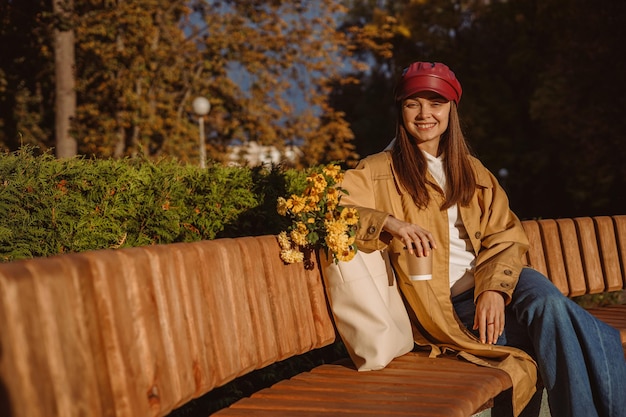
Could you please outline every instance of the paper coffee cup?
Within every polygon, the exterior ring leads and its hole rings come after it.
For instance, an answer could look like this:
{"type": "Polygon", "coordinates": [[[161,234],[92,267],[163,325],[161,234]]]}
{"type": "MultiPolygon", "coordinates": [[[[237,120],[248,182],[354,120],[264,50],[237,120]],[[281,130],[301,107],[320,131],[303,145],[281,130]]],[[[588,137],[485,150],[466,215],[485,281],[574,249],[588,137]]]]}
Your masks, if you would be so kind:
{"type": "Polygon", "coordinates": [[[430,251],[429,256],[421,256],[421,257],[416,254],[411,255],[407,250],[405,253],[407,260],[408,272],[410,280],[413,281],[429,280],[432,279],[432,251],[430,251]]]}

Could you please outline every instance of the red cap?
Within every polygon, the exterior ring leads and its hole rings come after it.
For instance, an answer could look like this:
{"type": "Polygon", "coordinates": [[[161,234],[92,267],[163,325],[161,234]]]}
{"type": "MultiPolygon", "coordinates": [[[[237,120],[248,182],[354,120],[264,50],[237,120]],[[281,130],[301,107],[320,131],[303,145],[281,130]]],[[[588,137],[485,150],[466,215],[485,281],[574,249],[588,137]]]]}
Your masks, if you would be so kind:
{"type": "Polygon", "coordinates": [[[462,92],[461,86],[454,73],[446,65],[441,63],[421,62],[416,62],[404,69],[401,77],[397,85],[395,95],[396,101],[401,101],[421,91],[432,91],[439,94],[448,100],[453,101],[458,105],[462,92]]]}

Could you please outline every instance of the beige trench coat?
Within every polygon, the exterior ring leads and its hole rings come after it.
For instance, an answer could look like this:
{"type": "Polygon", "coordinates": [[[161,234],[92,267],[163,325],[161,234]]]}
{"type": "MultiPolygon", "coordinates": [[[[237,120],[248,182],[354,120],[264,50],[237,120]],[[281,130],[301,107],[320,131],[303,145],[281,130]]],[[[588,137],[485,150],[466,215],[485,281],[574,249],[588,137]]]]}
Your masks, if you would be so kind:
{"type": "MultiPolygon", "coordinates": [[[[523,351],[509,347],[483,344],[459,323],[451,302],[449,282],[449,239],[447,211],[440,210],[444,197],[438,188],[431,187],[431,201],[427,209],[418,209],[409,195],[395,178],[389,152],[383,152],[366,158],[354,169],[346,171],[342,187],[350,193],[342,197],[342,205],[358,207],[360,216],[360,225],[357,234],[357,246],[363,250],[388,249],[403,294],[419,324],[414,329],[415,342],[419,345],[431,347],[432,356],[452,351],[469,361],[485,366],[496,367],[508,373],[513,383],[513,407],[515,415],[520,414],[536,389],[537,373],[535,361],[523,351]],[[412,282],[408,277],[403,244],[382,230],[382,225],[389,214],[401,220],[420,225],[433,233],[438,247],[433,252],[433,280],[412,282]]],[[[474,299],[485,290],[495,290],[503,293],[508,304],[522,268],[522,257],[528,248],[528,240],[518,219],[509,209],[508,198],[491,173],[477,159],[471,158],[477,180],[477,190],[469,207],[460,207],[460,216],[469,235],[476,258],[474,299]]]]}

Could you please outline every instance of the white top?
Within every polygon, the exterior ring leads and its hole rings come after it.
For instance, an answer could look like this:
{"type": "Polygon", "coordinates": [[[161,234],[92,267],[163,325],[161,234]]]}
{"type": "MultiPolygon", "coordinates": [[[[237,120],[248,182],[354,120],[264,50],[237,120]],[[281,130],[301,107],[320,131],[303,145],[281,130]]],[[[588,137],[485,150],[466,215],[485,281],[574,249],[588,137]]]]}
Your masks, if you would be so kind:
{"type": "MultiPolygon", "coordinates": [[[[467,232],[459,215],[458,205],[454,205],[447,210],[449,225],[450,255],[449,262],[450,262],[449,269],[450,273],[449,277],[452,296],[458,295],[474,286],[474,276],[473,271],[475,264],[475,257],[471,247],[471,243],[467,232]]],[[[424,151],[428,164],[428,170],[445,193],[446,187],[446,179],[443,167],[443,157],[435,157],[424,151]]]]}

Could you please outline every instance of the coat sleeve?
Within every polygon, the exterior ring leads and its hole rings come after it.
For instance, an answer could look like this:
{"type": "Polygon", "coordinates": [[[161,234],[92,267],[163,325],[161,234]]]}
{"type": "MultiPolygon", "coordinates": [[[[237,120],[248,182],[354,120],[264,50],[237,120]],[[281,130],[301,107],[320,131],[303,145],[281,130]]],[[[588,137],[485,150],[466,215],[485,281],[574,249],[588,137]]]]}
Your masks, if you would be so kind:
{"type": "Polygon", "coordinates": [[[479,181],[477,196],[478,203],[481,209],[480,224],[473,228],[475,233],[469,235],[477,251],[475,274],[475,300],[483,291],[492,290],[501,292],[505,297],[505,303],[509,303],[523,267],[522,258],[528,249],[529,243],[520,221],[510,208],[508,198],[506,194],[493,175],[484,168],[479,181]]]}
{"type": "Polygon", "coordinates": [[[341,185],[349,194],[341,196],[341,204],[348,207],[353,207],[357,209],[359,213],[359,225],[356,237],[356,244],[358,249],[367,251],[380,250],[384,249],[389,243],[391,239],[391,235],[383,230],[383,225],[390,214],[376,209],[375,190],[371,167],[366,158],[360,162],[356,168],[345,172],[344,179],[341,185]]]}

